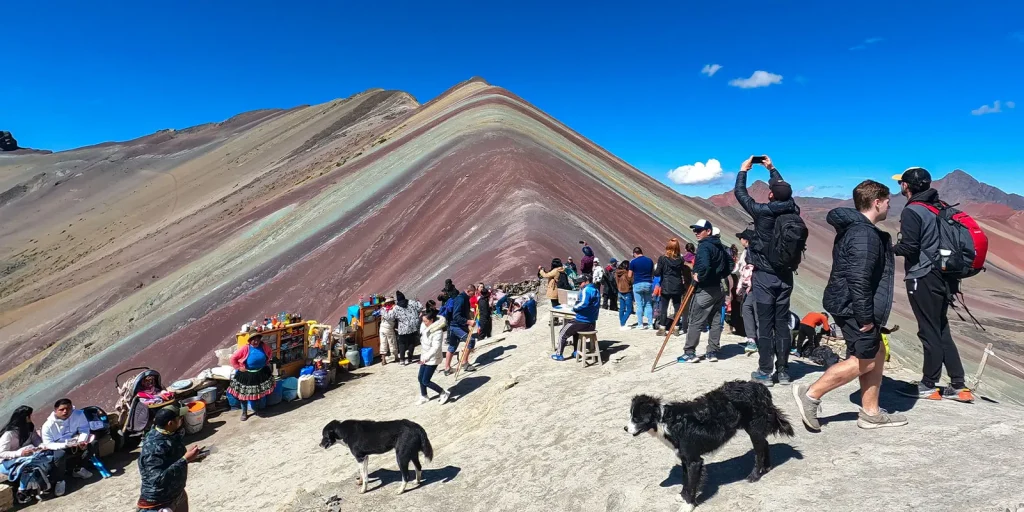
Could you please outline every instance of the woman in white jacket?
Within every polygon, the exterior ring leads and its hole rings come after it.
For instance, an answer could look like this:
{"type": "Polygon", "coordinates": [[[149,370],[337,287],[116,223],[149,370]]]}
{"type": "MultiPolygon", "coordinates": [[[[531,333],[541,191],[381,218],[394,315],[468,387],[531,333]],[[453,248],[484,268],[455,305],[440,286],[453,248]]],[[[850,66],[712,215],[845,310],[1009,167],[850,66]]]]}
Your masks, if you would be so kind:
{"type": "Polygon", "coordinates": [[[421,405],[428,402],[427,389],[433,390],[439,394],[441,404],[446,403],[449,398],[449,392],[431,381],[433,375],[442,359],[442,346],[446,324],[445,317],[439,317],[436,310],[431,309],[423,313],[421,317],[422,322],[420,330],[421,338],[421,355],[418,379],[420,390],[419,404],[421,405]]]}

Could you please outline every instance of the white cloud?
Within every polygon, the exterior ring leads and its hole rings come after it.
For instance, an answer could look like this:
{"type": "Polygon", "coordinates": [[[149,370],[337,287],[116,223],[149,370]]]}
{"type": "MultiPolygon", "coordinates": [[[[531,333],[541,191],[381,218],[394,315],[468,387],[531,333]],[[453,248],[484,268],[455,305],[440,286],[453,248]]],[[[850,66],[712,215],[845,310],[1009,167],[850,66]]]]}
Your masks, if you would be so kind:
{"type": "Polygon", "coordinates": [[[874,37],[865,39],[862,43],[849,48],[849,50],[853,51],[864,50],[869,46],[880,42],[884,40],[883,38],[879,37],[874,37]]]}
{"type": "Polygon", "coordinates": [[[1010,35],[1010,37],[1017,40],[1017,41],[1024,42],[1024,31],[1018,31],[1010,35]]]}
{"type": "Polygon", "coordinates": [[[709,64],[705,65],[701,71],[702,74],[705,74],[710,77],[712,76],[724,66],[717,64],[709,64]]]}
{"type": "Polygon", "coordinates": [[[766,87],[775,84],[781,84],[783,76],[760,70],[753,72],[750,78],[737,78],[729,81],[729,85],[741,88],[753,88],[766,87]]]}
{"type": "Polygon", "coordinates": [[[700,162],[690,165],[684,165],[672,170],[668,172],[668,179],[672,182],[678,185],[686,185],[707,184],[719,180],[723,178],[723,171],[720,162],[716,159],[708,159],[707,164],[700,162]]]}
{"type": "MultiPolygon", "coordinates": [[[[996,100],[991,107],[987,104],[980,107],[971,111],[971,114],[977,116],[988,114],[998,113],[1002,112],[1001,107],[1000,101],[996,100]]],[[[1010,104],[1014,103],[1012,102],[1006,106],[1009,108],[1014,108],[1010,104]]]]}
{"type": "Polygon", "coordinates": [[[802,196],[806,196],[811,194],[815,191],[817,187],[813,185],[810,185],[796,192],[796,195],[802,196]]]}
{"type": "Polygon", "coordinates": [[[1006,103],[1005,101],[1005,106],[1010,109],[1016,108],[1015,107],[1015,102],[1011,101],[1007,101],[1006,103]]]}

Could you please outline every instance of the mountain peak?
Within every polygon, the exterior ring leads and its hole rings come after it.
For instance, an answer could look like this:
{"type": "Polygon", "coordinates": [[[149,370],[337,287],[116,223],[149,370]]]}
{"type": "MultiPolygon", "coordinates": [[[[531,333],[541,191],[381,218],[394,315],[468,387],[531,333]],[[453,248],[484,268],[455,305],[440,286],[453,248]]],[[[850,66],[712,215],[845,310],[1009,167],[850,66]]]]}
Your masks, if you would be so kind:
{"type": "Polygon", "coordinates": [[[1016,210],[1024,210],[1024,196],[1006,193],[998,188],[979,181],[968,173],[960,169],[956,169],[933,183],[933,187],[941,193],[942,199],[951,204],[958,203],[966,204],[977,203],[990,203],[1004,205],[1016,210]]]}

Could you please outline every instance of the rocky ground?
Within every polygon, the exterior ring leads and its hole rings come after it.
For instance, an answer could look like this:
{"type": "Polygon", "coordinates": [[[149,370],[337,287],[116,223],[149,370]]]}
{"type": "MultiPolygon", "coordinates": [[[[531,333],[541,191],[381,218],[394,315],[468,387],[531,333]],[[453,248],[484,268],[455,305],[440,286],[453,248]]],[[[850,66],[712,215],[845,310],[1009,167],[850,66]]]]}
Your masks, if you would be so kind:
{"type": "MultiPolygon", "coordinates": [[[[474,356],[481,368],[458,378],[439,376],[435,380],[453,389],[453,401],[416,406],[416,368],[391,365],[358,370],[350,381],[318,398],[272,409],[269,416],[240,423],[234,413],[215,417],[195,440],[216,449],[206,461],[190,466],[188,489],[192,510],[324,511],[329,510],[425,510],[443,507],[464,510],[550,511],[554,510],[659,511],[677,510],[682,476],[673,453],[649,436],[631,437],[623,431],[633,393],[654,393],[669,399],[688,399],[732,379],[748,377],[756,362],[742,354],[738,337],[724,336],[721,362],[680,365],[673,360],[682,350],[682,338],[673,338],[656,372],[649,371],[661,341],[650,331],[620,332],[614,315],[604,311],[598,325],[606,364],[585,368],[574,362],[552,362],[546,312],[540,312],[541,325],[480,347],[474,356]],[[356,463],[342,446],[323,451],[318,445],[322,428],[330,419],[408,419],[422,424],[430,435],[436,458],[425,466],[423,485],[397,496],[400,480],[393,455],[370,457],[370,491],[360,496],[355,485],[356,463]]],[[[1012,510],[1023,500],[1024,409],[983,400],[973,405],[905,400],[891,392],[893,379],[910,379],[911,373],[888,374],[883,390],[883,407],[908,414],[909,426],[870,432],[856,428],[857,385],[847,386],[825,397],[823,432],[810,434],[800,424],[789,387],[773,387],[774,399],[796,425],[795,439],[771,438],[775,469],[756,484],[744,481],[754,462],[750,442],[741,434],[706,460],[708,475],[698,511],[880,510],[895,511],[1012,510]]],[[[65,510],[92,511],[132,510],[140,482],[135,463],[124,459],[111,462],[119,474],[108,480],[76,484],[67,496],[31,507],[40,512],[65,510]]],[[[798,359],[790,366],[799,383],[815,379],[821,369],[798,359]]]]}

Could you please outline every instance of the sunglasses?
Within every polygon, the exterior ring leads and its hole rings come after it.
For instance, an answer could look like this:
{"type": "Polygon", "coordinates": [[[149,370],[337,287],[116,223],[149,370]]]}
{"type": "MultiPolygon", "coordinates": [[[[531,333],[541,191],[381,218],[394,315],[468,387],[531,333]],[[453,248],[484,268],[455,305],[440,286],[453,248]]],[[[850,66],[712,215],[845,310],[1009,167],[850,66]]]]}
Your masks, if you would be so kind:
{"type": "Polygon", "coordinates": [[[699,228],[693,228],[692,230],[694,234],[698,234],[706,230],[699,228]]]}

